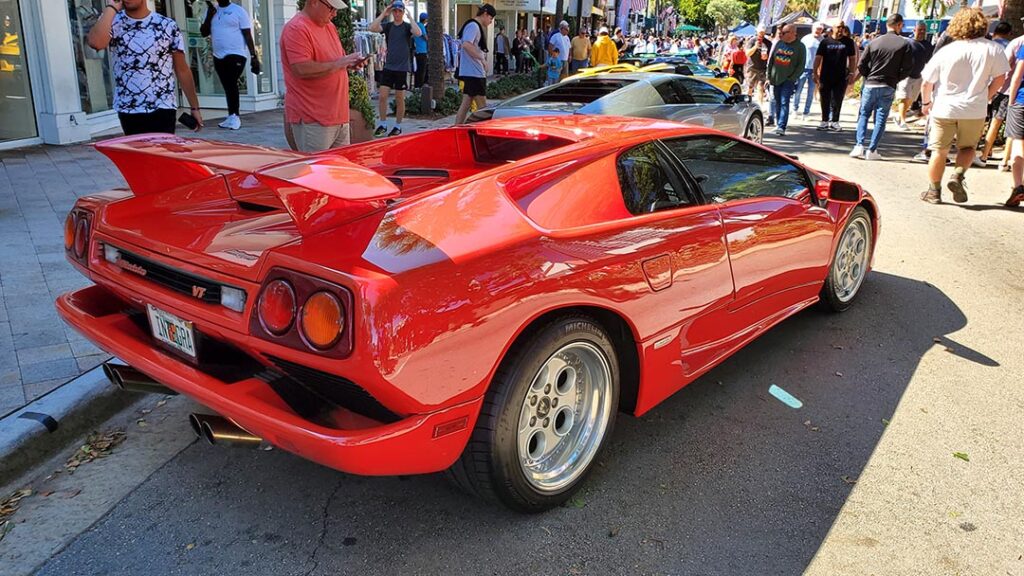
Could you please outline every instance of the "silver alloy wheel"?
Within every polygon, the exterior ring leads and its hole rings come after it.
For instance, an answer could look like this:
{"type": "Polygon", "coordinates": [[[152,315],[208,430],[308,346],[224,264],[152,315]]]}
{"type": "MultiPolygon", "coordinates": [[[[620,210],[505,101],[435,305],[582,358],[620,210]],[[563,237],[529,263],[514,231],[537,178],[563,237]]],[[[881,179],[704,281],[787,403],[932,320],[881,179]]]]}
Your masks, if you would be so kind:
{"type": "Polygon", "coordinates": [[[756,143],[762,143],[763,139],[763,121],[759,118],[755,116],[750,121],[747,126],[745,137],[749,140],[756,143]]]}
{"type": "Polygon", "coordinates": [[[866,218],[857,217],[850,221],[841,237],[831,272],[836,298],[841,302],[846,303],[853,299],[856,295],[866,275],[870,251],[871,237],[870,225],[866,218]]]}
{"type": "Polygon", "coordinates": [[[577,341],[565,345],[549,357],[535,376],[523,402],[517,435],[519,460],[526,479],[532,487],[541,492],[555,492],[569,485],[586,471],[602,443],[611,415],[611,371],[608,359],[600,348],[588,342],[577,341]]]}

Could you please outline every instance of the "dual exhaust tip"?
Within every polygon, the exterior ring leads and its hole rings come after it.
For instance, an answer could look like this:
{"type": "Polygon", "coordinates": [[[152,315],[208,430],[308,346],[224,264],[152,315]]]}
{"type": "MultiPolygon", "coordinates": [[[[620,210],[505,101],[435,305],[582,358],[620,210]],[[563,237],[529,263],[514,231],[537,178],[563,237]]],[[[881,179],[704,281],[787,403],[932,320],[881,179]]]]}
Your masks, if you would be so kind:
{"type": "MultiPolygon", "coordinates": [[[[224,445],[257,448],[263,443],[262,439],[246,431],[226,418],[216,415],[192,413],[189,417],[190,426],[197,437],[204,438],[210,445],[224,445]]],[[[103,363],[102,368],[107,378],[118,388],[124,391],[170,395],[177,395],[177,393],[130,366],[108,363],[103,363]]]]}

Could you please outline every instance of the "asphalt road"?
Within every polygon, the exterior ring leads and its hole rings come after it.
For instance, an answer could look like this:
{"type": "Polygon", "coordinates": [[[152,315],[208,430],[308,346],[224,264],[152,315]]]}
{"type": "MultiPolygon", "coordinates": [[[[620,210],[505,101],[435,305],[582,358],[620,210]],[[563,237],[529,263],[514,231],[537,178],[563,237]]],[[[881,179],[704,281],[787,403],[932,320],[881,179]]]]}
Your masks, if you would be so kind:
{"type": "MultiPolygon", "coordinates": [[[[871,163],[847,158],[851,133],[823,135],[808,127],[792,126],[786,139],[768,142],[810,164],[861,182],[880,200],[883,229],[873,272],[853,309],[841,316],[810,310],[790,319],[641,419],[620,417],[610,448],[574,505],[536,516],[521,516],[456,493],[442,477],[364,478],[339,474],[280,451],[253,451],[213,447],[191,441],[185,400],[177,398],[157,408],[154,397],[143,401],[152,412],[123,415],[130,436],[112,457],[83,466],[78,472],[32,483],[40,494],[24,502],[15,527],[0,545],[0,573],[53,575],[164,574],[324,575],[329,574],[993,574],[1024,575],[1024,469],[1022,319],[1024,212],[997,208],[1009,191],[1009,176],[991,169],[968,174],[969,204],[932,206],[919,202],[926,168],[899,160],[871,163]],[[767,393],[774,383],[804,402],[796,411],[767,393]]],[[[913,154],[917,136],[889,132],[882,152],[913,154]]]]}

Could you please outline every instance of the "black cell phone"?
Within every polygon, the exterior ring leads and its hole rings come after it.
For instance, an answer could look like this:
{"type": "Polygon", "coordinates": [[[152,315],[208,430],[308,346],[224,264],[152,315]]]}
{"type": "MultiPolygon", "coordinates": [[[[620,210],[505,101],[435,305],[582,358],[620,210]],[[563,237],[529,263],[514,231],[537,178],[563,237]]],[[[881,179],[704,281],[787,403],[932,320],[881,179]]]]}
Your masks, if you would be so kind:
{"type": "Polygon", "coordinates": [[[180,123],[191,130],[195,130],[198,125],[198,121],[196,120],[194,116],[187,112],[180,114],[178,121],[180,123]]]}

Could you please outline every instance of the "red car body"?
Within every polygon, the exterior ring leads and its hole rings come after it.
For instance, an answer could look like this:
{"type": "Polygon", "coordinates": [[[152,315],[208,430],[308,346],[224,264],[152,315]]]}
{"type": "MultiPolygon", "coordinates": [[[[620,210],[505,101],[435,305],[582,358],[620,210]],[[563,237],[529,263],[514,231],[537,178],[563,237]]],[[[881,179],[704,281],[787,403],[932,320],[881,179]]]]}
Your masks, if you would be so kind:
{"type": "Polygon", "coordinates": [[[615,174],[618,153],[647,141],[713,132],[670,122],[608,117],[564,117],[499,121],[437,130],[352,146],[315,155],[152,134],[108,140],[96,146],[119,166],[130,188],[82,197],[69,218],[68,258],[95,285],[60,297],[56,305],[63,318],[91,341],[157,381],[200,402],[276,446],[338,470],[371,476],[442,471],[459,459],[476,422],[486,390],[508,349],[547,316],[567,309],[586,310],[601,320],[616,342],[623,371],[621,409],[640,416],[778,322],[817,301],[846,218],[858,204],[869,210],[877,234],[878,212],[869,194],[849,204],[824,200],[830,177],[807,170],[816,183],[797,199],[761,198],[634,215],[627,210],[615,174]],[[293,325],[283,337],[269,334],[254,310],[267,281],[284,273],[300,291],[326,290],[338,296],[344,307],[342,336],[327,350],[314,349],[293,325]],[[198,360],[190,360],[156,341],[143,314],[148,304],[190,323],[197,335],[198,360]],[[217,285],[243,290],[246,302],[239,312],[203,297],[217,285]],[[308,383],[322,406],[310,406],[308,389],[299,394],[267,382],[282,373],[308,383]],[[116,263],[104,257],[109,246],[119,251],[116,263]]]}

